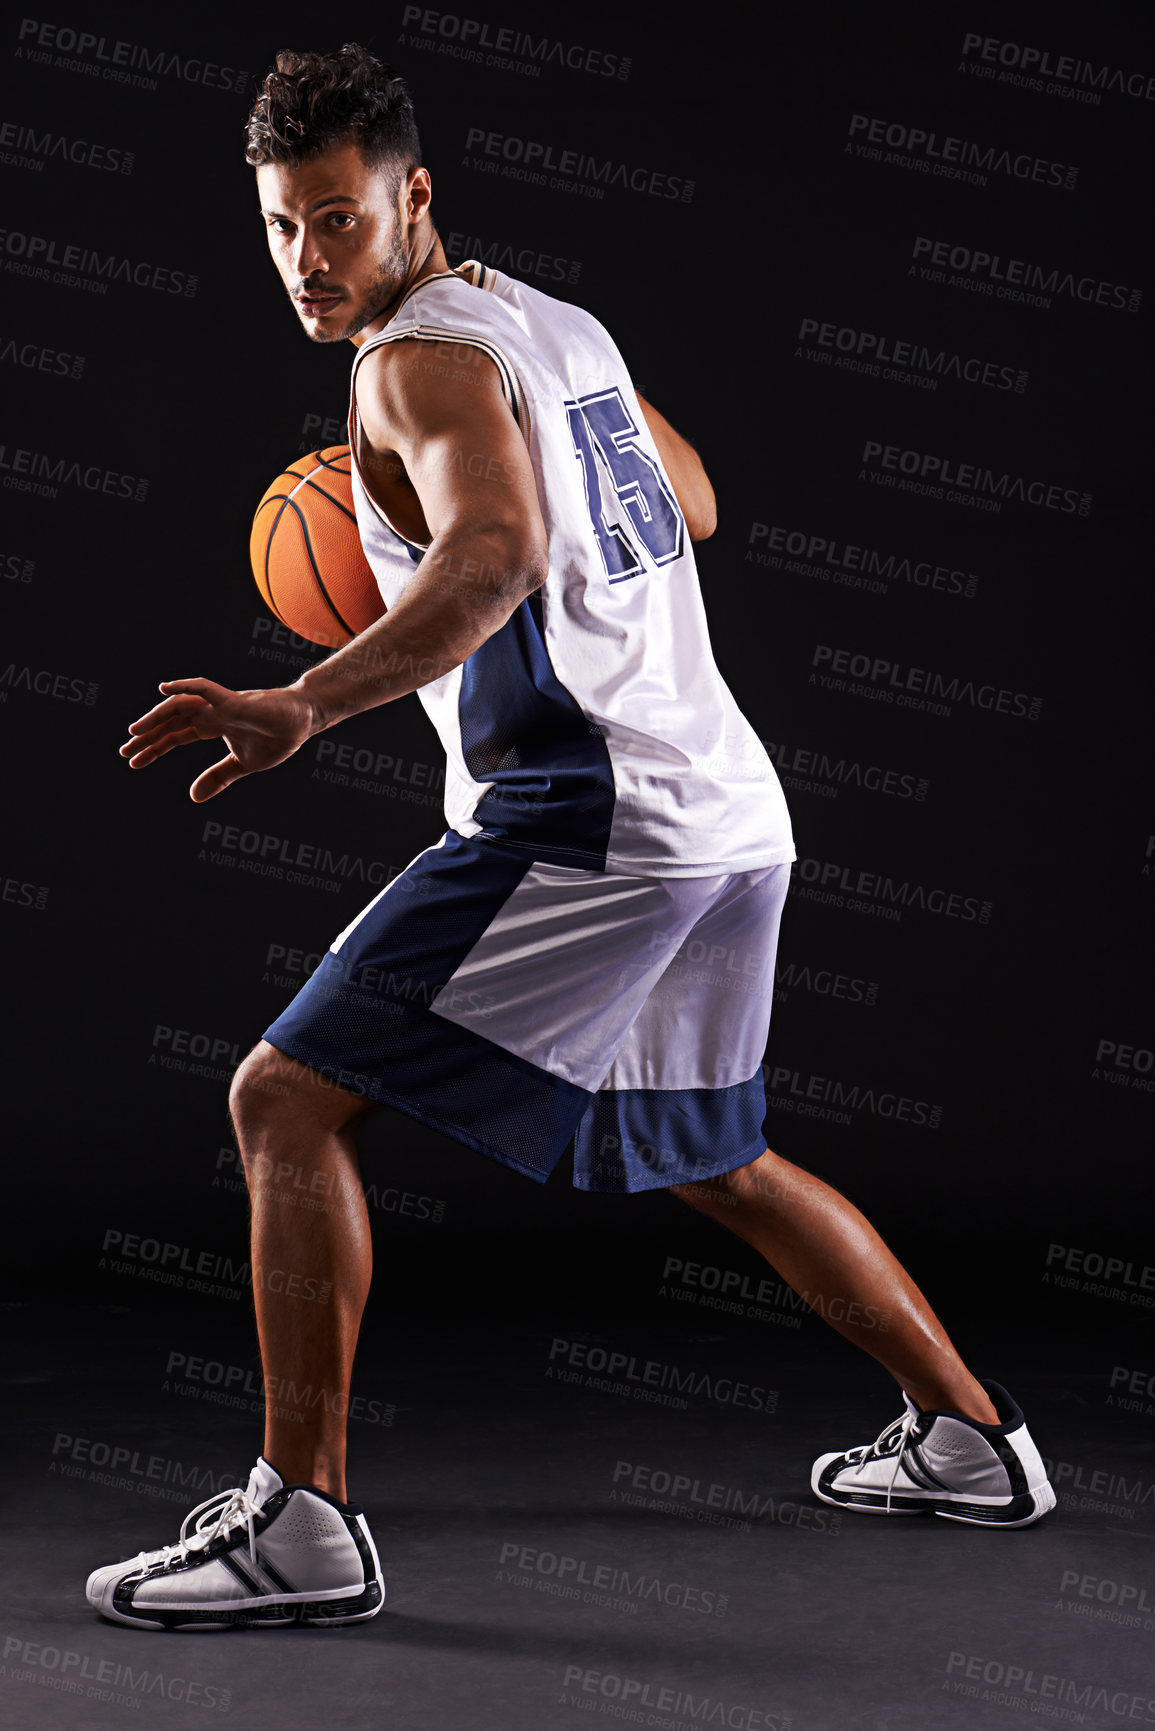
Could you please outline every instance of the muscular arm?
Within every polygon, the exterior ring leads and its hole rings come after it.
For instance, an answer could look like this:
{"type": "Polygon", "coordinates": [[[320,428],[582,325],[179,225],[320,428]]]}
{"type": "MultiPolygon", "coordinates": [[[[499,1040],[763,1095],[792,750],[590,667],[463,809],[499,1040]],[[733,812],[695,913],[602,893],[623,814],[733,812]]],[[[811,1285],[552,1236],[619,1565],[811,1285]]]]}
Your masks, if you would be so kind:
{"type": "Polygon", "coordinates": [[[696,451],[665,419],[659,412],[639,395],[638,400],[685,519],[691,541],[701,541],[713,534],[717,523],[715,497],[704,467],[696,451]]]}
{"type": "Polygon", "coordinates": [[[522,600],[545,580],[548,568],[547,539],[526,444],[503,397],[496,367],[480,350],[447,343],[406,340],[382,346],[366,359],[357,374],[357,404],[366,444],[361,453],[367,486],[395,522],[394,500],[423,518],[429,537],[429,547],[400,600],[358,638],[294,682],[312,710],[311,732],[414,690],[460,665],[507,620],[522,600]]]}
{"type": "Polygon", "coordinates": [[[356,639],[285,688],[236,692],[203,678],[162,681],[163,701],[132,724],[121,753],[135,770],[145,768],[179,745],[222,738],[229,753],[195,778],[189,796],[198,803],[211,798],[242,777],[285,761],[312,735],[347,717],[412,692],[457,667],[507,621],[524,597],[545,581],[549,550],[527,447],[502,394],[496,366],[480,351],[455,344],[406,340],[385,345],[366,358],[358,373],[358,406],[366,439],[361,454],[367,485],[402,531],[430,544],[399,601],[356,639]]]}
{"type": "MultiPolygon", "coordinates": [[[[407,339],[384,345],[365,358],[357,374],[357,401],[365,441],[360,454],[367,487],[402,533],[428,543],[427,551],[397,604],[352,642],[285,688],[236,692],[203,678],[162,681],[163,701],[129,726],[129,739],[119,748],[134,769],[145,768],[179,745],[221,738],[228,754],[196,777],[189,794],[195,802],[210,799],[240,778],[285,761],[312,735],[347,717],[419,689],[462,663],[505,623],[523,599],[546,580],[548,544],[527,447],[503,396],[496,367],[481,351],[465,345],[407,339]]],[[[715,528],[714,494],[696,452],[655,409],[638,399],[693,539],[705,539],[715,528]]]]}

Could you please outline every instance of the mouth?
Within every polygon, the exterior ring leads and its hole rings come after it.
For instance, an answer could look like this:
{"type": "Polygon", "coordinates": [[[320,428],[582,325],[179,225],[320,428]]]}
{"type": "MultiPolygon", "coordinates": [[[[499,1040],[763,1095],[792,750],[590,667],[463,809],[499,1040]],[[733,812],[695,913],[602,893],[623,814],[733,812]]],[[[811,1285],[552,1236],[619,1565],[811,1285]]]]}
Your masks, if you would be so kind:
{"type": "Polygon", "coordinates": [[[323,317],[330,313],[339,305],[342,298],[340,295],[306,295],[293,297],[303,315],[310,317],[323,317]]]}

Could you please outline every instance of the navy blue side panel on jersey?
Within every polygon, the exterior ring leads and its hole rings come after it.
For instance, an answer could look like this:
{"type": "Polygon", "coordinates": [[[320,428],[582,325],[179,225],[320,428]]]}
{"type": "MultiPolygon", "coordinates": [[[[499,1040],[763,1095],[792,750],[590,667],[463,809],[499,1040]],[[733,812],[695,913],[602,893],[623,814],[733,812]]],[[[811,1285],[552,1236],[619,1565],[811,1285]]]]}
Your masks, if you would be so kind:
{"type": "Polygon", "coordinates": [[[531,865],[532,859],[450,830],[442,844],[424,851],[371,905],[336,952],[330,951],[299,993],[262,1036],[278,1050],[317,1071],[332,1084],[396,1108],[542,1183],[559,1160],[593,1095],[433,1012],[432,1008],[443,989],[452,998],[451,976],[531,865]]]}
{"type": "Polygon", "coordinates": [[[758,1159],[767,1146],[763,1130],[767,1109],[763,1076],[760,1068],[750,1080],[721,1089],[701,1088],[670,1090],[599,1090],[576,1131],[573,1185],[584,1190],[631,1192],[688,1183],[718,1175],[758,1159]]]}
{"type": "Polygon", "coordinates": [[[470,774],[477,780],[496,784],[475,806],[473,817],[484,826],[482,834],[507,846],[527,850],[532,860],[604,871],[615,798],[613,771],[605,740],[555,674],[531,603],[535,596],[521,603],[506,623],[464,662],[458,703],[463,754],[470,774]]]}

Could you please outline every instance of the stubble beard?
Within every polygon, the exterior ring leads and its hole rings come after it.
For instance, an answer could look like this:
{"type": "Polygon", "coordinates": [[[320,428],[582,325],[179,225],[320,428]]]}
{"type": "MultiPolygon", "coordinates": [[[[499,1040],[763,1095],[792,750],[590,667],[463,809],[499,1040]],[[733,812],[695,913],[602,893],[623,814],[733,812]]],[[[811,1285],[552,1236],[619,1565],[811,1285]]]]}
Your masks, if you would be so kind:
{"type": "Polygon", "coordinates": [[[400,236],[395,231],[387,255],[379,264],[377,271],[366,291],[364,305],[340,330],[323,330],[309,334],[312,340],[321,344],[347,340],[378,319],[402,291],[409,264],[409,260],[400,236]]]}

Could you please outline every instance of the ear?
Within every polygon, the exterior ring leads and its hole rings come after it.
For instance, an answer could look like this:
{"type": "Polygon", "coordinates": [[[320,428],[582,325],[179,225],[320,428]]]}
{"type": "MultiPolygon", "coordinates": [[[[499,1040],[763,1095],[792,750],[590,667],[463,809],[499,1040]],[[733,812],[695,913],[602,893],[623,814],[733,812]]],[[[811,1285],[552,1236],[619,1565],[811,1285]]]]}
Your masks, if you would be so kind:
{"type": "Polygon", "coordinates": [[[432,191],[430,178],[427,169],[419,166],[410,172],[403,187],[402,206],[403,214],[408,221],[416,222],[429,212],[431,201],[432,191]]]}

